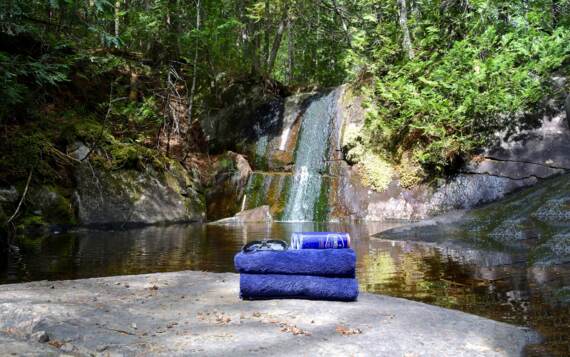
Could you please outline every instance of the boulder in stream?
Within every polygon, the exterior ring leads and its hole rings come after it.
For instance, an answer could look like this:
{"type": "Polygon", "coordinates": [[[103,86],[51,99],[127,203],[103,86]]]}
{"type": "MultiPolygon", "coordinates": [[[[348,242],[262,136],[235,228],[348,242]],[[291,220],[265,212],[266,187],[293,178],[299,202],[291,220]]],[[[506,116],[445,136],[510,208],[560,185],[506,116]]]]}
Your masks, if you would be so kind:
{"type": "Polygon", "coordinates": [[[219,220],[211,223],[216,224],[233,224],[256,223],[268,223],[273,221],[269,206],[265,205],[263,206],[243,211],[236,214],[235,216],[219,220]]]}
{"type": "Polygon", "coordinates": [[[509,250],[527,251],[531,265],[542,266],[550,266],[570,263],[570,173],[545,180],[539,185],[522,190],[504,199],[470,211],[462,211],[451,213],[432,219],[384,231],[376,235],[380,238],[431,241],[435,238],[453,236],[470,240],[481,244],[494,245],[509,250]]]}
{"type": "Polygon", "coordinates": [[[201,221],[205,218],[205,207],[203,195],[197,191],[198,185],[184,168],[178,162],[171,162],[167,171],[159,172],[149,167],[142,171],[133,169],[112,171],[94,167],[87,162],[80,165],[75,172],[75,178],[77,182],[77,188],[74,194],[75,205],[80,223],[87,226],[110,225],[118,225],[122,226],[164,223],[192,222],[201,221]]]}

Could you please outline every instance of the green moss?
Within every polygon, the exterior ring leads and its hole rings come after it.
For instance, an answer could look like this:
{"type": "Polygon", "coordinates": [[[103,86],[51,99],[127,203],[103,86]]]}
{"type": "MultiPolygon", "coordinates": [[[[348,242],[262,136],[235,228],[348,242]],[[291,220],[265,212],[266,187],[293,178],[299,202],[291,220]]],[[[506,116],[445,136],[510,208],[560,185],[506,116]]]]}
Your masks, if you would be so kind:
{"type": "Polygon", "coordinates": [[[98,121],[93,117],[80,114],[73,111],[69,111],[63,114],[66,123],[61,132],[60,138],[69,144],[79,141],[89,143],[93,143],[97,142],[106,144],[115,142],[117,140],[110,132],[108,128],[106,128],[98,121]]]}
{"type": "Polygon", "coordinates": [[[409,188],[417,186],[425,180],[427,176],[420,163],[412,153],[405,153],[402,157],[400,164],[397,168],[398,173],[400,178],[400,185],[405,188],[409,188]]]}
{"type": "Polygon", "coordinates": [[[323,221],[327,221],[329,213],[329,206],[328,201],[330,186],[330,182],[327,178],[322,178],[322,180],[320,192],[314,207],[314,221],[322,222],[323,221]]]}
{"type": "Polygon", "coordinates": [[[365,184],[380,192],[386,189],[392,180],[394,173],[392,166],[378,155],[370,152],[366,152],[363,157],[362,161],[360,163],[361,173],[365,184]]]}
{"type": "Polygon", "coordinates": [[[286,185],[287,180],[292,176],[288,175],[276,175],[278,174],[272,176],[268,191],[266,195],[267,199],[267,204],[269,204],[272,216],[276,219],[280,219],[282,216],[284,211],[285,205],[283,190],[286,185]]]}
{"type": "Polygon", "coordinates": [[[251,209],[259,206],[263,201],[263,197],[265,193],[264,190],[265,175],[258,173],[253,173],[250,177],[249,181],[247,185],[246,192],[247,197],[246,200],[246,209],[251,209]]]}
{"type": "Polygon", "coordinates": [[[77,223],[72,204],[71,204],[70,200],[60,193],[58,193],[56,200],[42,211],[45,221],[50,223],[75,225],[77,223]]]}
{"type": "Polygon", "coordinates": [[[42,215],[27,215],[20,219],[17,228],[18,231],[22,231],[27,228],[30,227],[39,226],[43,226],[47,225],[47,223],[42,215]]]}

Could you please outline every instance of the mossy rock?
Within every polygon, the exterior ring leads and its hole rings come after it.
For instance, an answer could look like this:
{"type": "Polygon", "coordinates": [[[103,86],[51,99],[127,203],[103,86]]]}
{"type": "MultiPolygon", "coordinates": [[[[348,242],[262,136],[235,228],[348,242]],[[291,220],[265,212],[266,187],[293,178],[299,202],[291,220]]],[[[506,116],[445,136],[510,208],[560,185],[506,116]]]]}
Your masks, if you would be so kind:
{"type": "Polygon", "coordinates": [[[292,183],[293,177],[291,174],[278,172],[270,173],[262,173],[256,172],[251,175],[247,185],[245,194],[246,199],[244,209],[252,209],[265,205],[269,206],[270,212],[274,219],[278,220],[282,218],[287,200],[287,196],[292,183]]]}
{"type": "Polygon", "coordinates": [[[534,264],[543,265],[561,264],[570,263],[570,231],[558,233],[544,239],[542,243],[536,248],[534,250],[532,257],[534,264]]]}
{"type": "Polygon", "coordinates": [[[101,225],[134,225],[199,221],[203,220],[205,215],[204,198],[198,189],[197,185],[188,172],[178,163],[170,161],[164,172],[159,172],[151,168],[147,168],[143,171],[135,170],[109,170],[89,167],[89,163],[85,163],[76,168],[77,189],[75,193],[75,203],[80,223],[84,225],[94,226],[101,225]]]}
{"type": "Polygon", "coordinates": [[[44,223],[50,224],[73,225],[77,223],[72,203],[69,198],[71,194],[65,194],[64,189],[54,186],[41,186],[41,187],[34,189],[30,197],[32,211],[39,213],[44,223]]]}

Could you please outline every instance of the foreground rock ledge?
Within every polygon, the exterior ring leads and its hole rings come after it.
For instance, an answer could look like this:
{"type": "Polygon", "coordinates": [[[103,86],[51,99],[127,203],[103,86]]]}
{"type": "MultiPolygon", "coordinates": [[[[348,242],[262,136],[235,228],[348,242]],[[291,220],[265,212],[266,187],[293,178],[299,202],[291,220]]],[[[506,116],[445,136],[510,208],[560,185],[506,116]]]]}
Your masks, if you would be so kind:
{"type": "Polygon", "coordinates": [[[167,356],[197,354],[212,356],[276,355],[405,356],[520,356],[526,344],[538,342],[538,335],[530,330],[455,311],[401,299],[364,293],[356,303],[327,302],[296,300],[240,301],[238,297],[239,275],[184,271],[180,272],[53,282],[38,282],[0,286],[0,355],[59,355],[63,353],[74,355],[162,355],[167,356]],[[49,342],[40,343],[48,334],[49,342]]]}

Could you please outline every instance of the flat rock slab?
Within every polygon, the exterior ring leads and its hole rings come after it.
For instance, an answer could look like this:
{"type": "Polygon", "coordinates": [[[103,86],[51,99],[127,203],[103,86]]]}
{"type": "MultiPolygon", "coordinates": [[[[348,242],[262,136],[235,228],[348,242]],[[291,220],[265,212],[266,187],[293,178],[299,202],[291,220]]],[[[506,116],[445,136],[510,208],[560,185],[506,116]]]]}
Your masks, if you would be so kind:
{"type": "Polygon", "coordinates": [[[194,354],[211,356],[280,355],[336,356],[520,356],[526,344],[539,342],[539,336],[530,330],[460,312],[402,299],[363,293],[357,302],[351,303],[293,300],[242,301],[238,298],[239,277],[236,273],[179,272],[52,282],[38,282],[0,286],[0,355],[94,355],[109,356],[154,355],[173,356],[194,354]]]}

